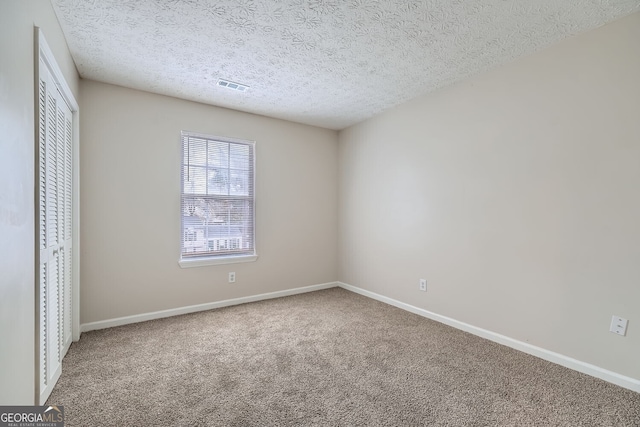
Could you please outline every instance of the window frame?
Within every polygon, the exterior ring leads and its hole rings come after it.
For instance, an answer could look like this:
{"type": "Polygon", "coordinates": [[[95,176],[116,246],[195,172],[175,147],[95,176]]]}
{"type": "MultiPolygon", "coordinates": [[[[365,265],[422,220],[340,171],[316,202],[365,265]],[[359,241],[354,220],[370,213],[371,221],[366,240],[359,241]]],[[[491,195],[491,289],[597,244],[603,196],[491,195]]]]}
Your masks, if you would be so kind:
{"type": "MultiPolygon", "coordinates": [[[[257,252],[255,222],[256,224],[256,190],[255,186],[256,176],[256,146],[255,141],[200,133],[182,130],[180,137],[180,200],[179,204],[180,214],[180,223],[179,264],[181,268],[186,268],[239,263],[250,262],[256,261],[258,257],[257,252]],[[185,167],[184,150],[185,138],[187,142],[189,138],[194,138],[217,142],[246,145],[250,147],[251,152],[250,161],[250,168],[252,169],[250,187],[251,185],[251,199],[250,197],[252,216],[251,220],[252,222],[251,226],[253,237],[253,252],[238,254],[222,254],[218,255],[212,254],[193,255],[185,257],[183,252],[184,246],[184,237],[186,232],[183,209],[184,209],[183,201],[185,196],[184,187],[185,167]]],[[[224,237],[220,238],[231,241],[231,237],[224,237]]]]}

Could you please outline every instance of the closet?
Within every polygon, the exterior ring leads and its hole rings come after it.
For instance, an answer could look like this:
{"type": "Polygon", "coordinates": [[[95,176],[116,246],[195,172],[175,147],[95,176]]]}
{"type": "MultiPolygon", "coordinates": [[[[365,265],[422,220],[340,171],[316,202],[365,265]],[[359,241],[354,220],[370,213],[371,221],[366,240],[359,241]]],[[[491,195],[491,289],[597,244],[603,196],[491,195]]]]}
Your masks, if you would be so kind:
{"type": "Polygon", "coordinates": [[[37,359],[37,403],[43,405],[61,374],[62,360],[72,342],[72,334],[74,235],[74,188],[73,184],[74,170],[74,139],[73,112],[77,107],[65,84],[61,83],[53,58],[48,57],[41,33],[37,72],[38,80],[37,92],[36,167],[36,239],[37,251],[36,293],[37,307],[36,313],[37,359]]]}

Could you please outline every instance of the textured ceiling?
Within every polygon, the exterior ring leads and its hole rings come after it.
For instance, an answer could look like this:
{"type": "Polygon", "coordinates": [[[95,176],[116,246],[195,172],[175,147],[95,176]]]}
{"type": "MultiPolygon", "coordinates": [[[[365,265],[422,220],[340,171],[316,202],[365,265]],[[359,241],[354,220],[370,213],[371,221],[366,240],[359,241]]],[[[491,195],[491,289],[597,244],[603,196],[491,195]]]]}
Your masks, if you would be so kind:
{"type": "Polygon", "coordinates": [[[639,0],[282,0],[52,0],[81,77],[147,91],[333,129],[342,129],[400,103],[542,48],[572,35],[592,29],[640,9],[639,0]],[[245,93],[215,85],[219,77],[251,86],[245,93]]]}

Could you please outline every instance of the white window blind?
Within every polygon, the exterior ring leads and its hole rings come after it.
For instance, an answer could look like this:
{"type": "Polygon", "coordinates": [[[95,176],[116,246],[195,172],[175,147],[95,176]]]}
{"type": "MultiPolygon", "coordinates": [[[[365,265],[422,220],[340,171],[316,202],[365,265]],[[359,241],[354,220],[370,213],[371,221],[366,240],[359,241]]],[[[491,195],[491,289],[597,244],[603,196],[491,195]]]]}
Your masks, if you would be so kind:
{"type": "Polygon", "coordinates": [[[255,255],[254,186],[254,142],[204,135],[188,132],[182,132],[182,189],[181,202],[182,236],[181,259],[225,258],[255,255]]]}

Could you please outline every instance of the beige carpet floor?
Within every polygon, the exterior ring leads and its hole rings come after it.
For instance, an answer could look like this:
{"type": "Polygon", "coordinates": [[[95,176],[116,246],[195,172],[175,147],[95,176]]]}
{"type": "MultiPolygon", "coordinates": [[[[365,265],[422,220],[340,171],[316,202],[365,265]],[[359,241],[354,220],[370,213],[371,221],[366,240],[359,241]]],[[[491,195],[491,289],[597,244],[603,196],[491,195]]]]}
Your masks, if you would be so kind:
{"type": "Polygon", "coordinates": [[[71,347],[63,363],[63,373],[47,404],[65,405],[66,426],[526,426],[640,426],[640,394],[619,387],[339,288],[85,333],[71,347]]]}

